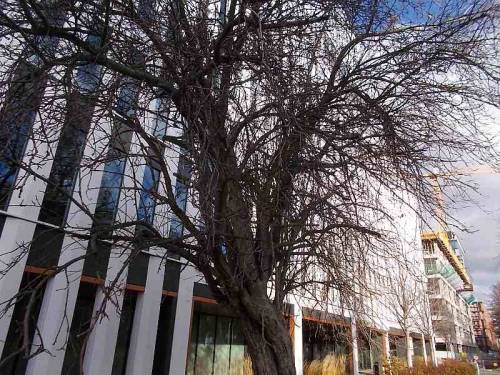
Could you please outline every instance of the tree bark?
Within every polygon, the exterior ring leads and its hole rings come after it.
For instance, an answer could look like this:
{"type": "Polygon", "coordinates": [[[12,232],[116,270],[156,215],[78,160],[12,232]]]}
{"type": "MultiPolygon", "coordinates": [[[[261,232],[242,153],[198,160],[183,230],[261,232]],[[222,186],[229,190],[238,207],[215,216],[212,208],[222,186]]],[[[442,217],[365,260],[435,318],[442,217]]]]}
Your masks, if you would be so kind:
{"type": "Polygon", "coordinates": [[[413,366],[413,345],[412,338],[409,331],[407,331],[405,335],[406,345],[406,350],[407,364],[409,368],[412,368],[413,366]]]}
{"type": "Polygon", "coordinates": [[[275,307],[264,292],[255,292],[255,289],[252,294],[243,293],[244,296],[239,299],[238,306],[242,331],[248,351],[252,361],[253,371],[253,375],[296,375],[292,341],[285,318],[275,307]]]}

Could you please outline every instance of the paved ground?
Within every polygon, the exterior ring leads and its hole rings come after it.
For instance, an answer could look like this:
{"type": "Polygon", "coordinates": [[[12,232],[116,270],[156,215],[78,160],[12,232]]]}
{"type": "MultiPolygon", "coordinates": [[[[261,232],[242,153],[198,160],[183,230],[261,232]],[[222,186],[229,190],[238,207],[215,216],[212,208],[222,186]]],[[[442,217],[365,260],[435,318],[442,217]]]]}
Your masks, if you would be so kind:
{"type": "Polygon", "coordinates": [[[500,370],[487,370],[481,369],[481,375],[500,375],[500,370]]]}

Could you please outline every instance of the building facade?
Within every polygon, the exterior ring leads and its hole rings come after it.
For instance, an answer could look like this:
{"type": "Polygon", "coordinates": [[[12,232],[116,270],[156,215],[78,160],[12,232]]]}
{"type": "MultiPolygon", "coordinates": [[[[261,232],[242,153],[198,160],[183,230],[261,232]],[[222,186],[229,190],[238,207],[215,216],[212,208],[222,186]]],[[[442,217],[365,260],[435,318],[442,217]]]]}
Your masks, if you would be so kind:
{"type": "Polygon", "coordinates": [[[474,302],[471,306],[472,318],[474,333],[476,342],[480,350],[484,352],[494,351],[498,351],[500,350],[497,337],[496,336],[491,316],[484,302],[474,302]]]}
{"type": "Polygon", "coordinates": [[[457,238],[450,232],[441,231],[437,232],[422,232],[422,238],[424,253],[425,270],[426,270],[433,329],[436,342],[436,354],[439,359],[451,358],[456,360],[462,356],[470,357],[477,349],[472,327],[472,317],[471,304],[474,300],[472,293],[472,283],[463,261],[463,250],[457,238]]]}
{"type": "MultiPolygon", "coordinates": [[[[243,374],[247,360],[244,341],[236,315],[217,303],[200,274],[185,260],[156,248],[137,252],[98,238],[95,217],[103,225],[137,218],[138,222],[153,223],[168,237],[181,236],[184,230],[176,218],[164,205],[157,205],[152,191],[159,188],[162,176],[153,159],[136,160],[134,151],[139,142],[120,117],[133,117],[144,122],[153,137],[180,136],[175,112],[164,113],[163,99],[152,100],[150,113],[139,116],[136,112],[139,82],[128,80],[121,81],[112,108],[118,120],[104,121],[94,112],[96,98],[91,94],[98,83],[99,67],[93,64],[77,67],[71,92],[52,104],[58,106],[59,112],[39,108],[47,92],[57,90],[57,86],[49,86],[50,77],[39,75],[36,58],[15,64],[12,84],[1,105],[0,208],[0,241],[1,255],[0,302],[3,306],[0,321],[0,373],[6,375],[77,374],[96,375],[204,375],[243,374]],[[34,166],[34,171],[19,169],[18,164],[34,166]],[[132,176],[142,182],[139,189],[130,181],[132,176]],[[50,133],[45,132],[48,120],[54,125],[50,133]],[[89,164],[85,160],[101,160],[89,164]]],[[[363,313],[358,315],[343,307],[335,297],[335,291],[327,291],[326,305],[318,306],[317,301],[300,294],[288,296],[285,310],[293,341],[297,372],[301,375],[304,363],[332,353],[349,355],[352,374],[371,369],[388,357],[396,356],[411,360],[418,355],[429,361],[434,357],[432,329],[423,330],[416,322],[416,317],[400,319],[395,311],[405,305],[395,306],[393,285],[406,288],[419,280],[408,282],[398,264],[371,259],[377,273],[367,268],[355,276],[363,283],[379,291],[362,301],[363,313]],[[405,279],[402,285],[393,277],[397,274],[405,279]]],[[[173,162],[168,177],[174,183],[177,204],[187,213],[194,210],[188,198],[189,171],[181,148],[172,147],[162,150],[173,162]]],[[[422,251],[418,248],[409,260],[417,274],[423,270],[422,251]]],[[[462,348],[468,344],[465,324],[456,335],[462,348]]],[[[403,226],[403,232],[418,238],[418,226],[403,226]]],[[[455,303],[456,320],[463,307],[459,298],[455,303]]],[[[424,298],[415,303],[424,311],[427,307],[424,298]]]]}

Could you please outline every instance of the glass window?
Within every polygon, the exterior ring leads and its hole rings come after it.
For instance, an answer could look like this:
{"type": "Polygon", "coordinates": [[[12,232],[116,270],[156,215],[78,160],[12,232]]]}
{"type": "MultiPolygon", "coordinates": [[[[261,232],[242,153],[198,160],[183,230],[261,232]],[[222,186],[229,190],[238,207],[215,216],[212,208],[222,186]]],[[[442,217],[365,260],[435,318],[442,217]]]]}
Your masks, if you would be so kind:
{"type": "Polygon", "coordinates": [[[334,353],[335,354],[348,354],[348,337],[350,337],[350,333],[343,327],[332,324],[323,324],[310,321],[303,319],[303,353],[304,363],[322,359],[327,355],[334,353]]]}
{"type": "MultiPolygon", "coordinates": [[[[17,165],[22,159],[29,135],[46,86],[47,78],[36,66],[40,60],[39,56],[31,52],[28,45],[25,52],[27,56],[32,55],[25,61],[18,61],[12,80],[9,85],[0,113],[0,209],[6,209],[14,184],[18,169],[17,165]]],[[[57,38],[43,37],[35,37],[33,42],[37,45],[38,50],[54,49],[57,38]]],[[[57,11],[51,15],[51,20],[57,24],[63,24],[65,16],[62,12],[57,11]]]]}
{"type": "Polygon", "coordinates": [[[109,155],[111,155],[104,168],[100,191],[99,192],[95,214],[98,223],[102,225],[112,225],[114,221],[118,205],[124,170],[126,162],[125,155],[119,151],[111,150],[109,155]]]}
{"type": "MultiPolygon", "coordinates": [[[[100,68],[98,64],[92,63],[87,64],[79,65],[76,70],[76,84],[79,89],[83,92],[88,93],[94,92],[97,88],[99,84],[100,78],[100,68]]],[[[100,44],[101,40],[100,36],[96,35],[88,35],[87,42],[92,46],[97,48],[100,44]]]]}
{"type": "MultiPolygon", "coordinates": [[[[59,42],[59,38],[52,36],[35,36],[34,39],[33,44],[37,46],[37,50],[31,48],[31,44],[28,44],[27,51],[31,53],[27,60],[32,64],[40,66],[44,63],[39,53],[46,56],[54,56],[59,42]]],[[[48,8],[44,8],[48,21],[55,26],[59,27],[63,25],[67,18],[68,13],[66,8],[61,6],[51,6],[48,8]]]]}
{"type": "Polygon", "coordinates": [[[30,248],[27,259],[27,264],[33,266],[48,268],[53,267],[57,265],[65,234],[63,230],[58,229],[41,224],[37,224],[30,244],[30,248]]]}
{"type": "MultiPolygon", "coordinates": [[[[181,153],[179,160],[178,167],[178,171],[176,175],[175,196],[176,202],[179,207],[184,211],[186,210],[188,195],[188,182],[190,178],[191,174],[191,169],[190,164],[186,157],[181,153]]],[[[174,216],[171,223],[169,236],[172,238],[177,238],[182,237],[183,231],[183,226],[179,219],[174,216]]]]}
{"type": "Polygon", "coordinates": [[[110,229],[114,222],[118,206],[126,159],[125,155],[120,151],[111,148],[108,159],[105,165],[101,182],[101,186],[99,191],[95,213],[95,221],[92,228],[99,230],[98,239],[95,243],[96,247],[89,252],[85,260],[83,273],[86,275],[91,275],[99,277],[105,277],[111,246],[111,242],[103,241],[99,239],[111,235],[110,229]]]}
{"type": "Polygon", "coordinates": [[[237,319],[229,317],[199,313],[195,313],[193,317],[193,323],[191,332],[190,349],[187,373],[189,375],[211,375],[242,374],[245,355],[245,347],[237,319]]]}
{"type": "MultiPolygon", "coordinates": [[[[169,375],[169,369],[173,336],[173,331],[175,323],[175,313],[176,303],[174,298],[164,296],[162,300],[158,325],[152,375],[169,375]]],[[[194,326],[192,329],[196,330],[194,326]]]]}
{"type": "Polygon", "coordinates": [[[190,337],[188,357],[188,361],[187,366],[186,375],[193,375],[196,373],[194,368],[196,363],[197,349],[198,330],[199,320],[199,315],[195,313],[192,320],[191,326],[190,337]]]}
{"type": "Polygon", "coordinates": [[[358,337],[359,365],[360,369],[371,369],[372,367],[371,358],[371,354],[370,345],[367,339],[363,337],[358,337]]]}
{"type": "Polygon", "coordinates": [[[435,346],[435,350],[438,351],[447,351],[447,347],[446,343],[436,343],[435,346]]]}
{"type": "Polygon", "coordinates": [[[151,165],[146,165],[143,180],[142,188],[139,194],[140,196],[139,201],[138,216],[138,220],[140,220],[148,223],[152,223],[153,221],[156,204],[156,201],[154,197],[154,193],[157,189],[159,181],[160,172],[156,169],[150,166],[151,165]]]}
{"type": "Polygon", "coordinates": [[[243,336],[241,332],[239,321],[235,319],[231,319],[231,335],[230,354],[230,358],[229,375],[242,375],[243,373],[244,363],[246,360],[246,348],[244,342],[243,336]]]}
{"type": "Polygon", "coordinates": [[[216,327],[215,342],[215,346],[217,349],[214,354],[214,374],[225,374],[229,373],[229,369],[231,356],[231,318],[219,317],[216,327]]]}
{"type": "Polygon", "coordinates": [[[35,117],[35,111],[28,106],[23,104],[28,101],[31,94],[27,92],[28,98],[15,99],[15,102],[8,105],[4,108],[2,116],[4,121],[0,126],[0,141],[1,145],[0,158],[0,209],[6,209],[14,185],[18,170],[17,164],[21,162],[24,152],[35,117]]]}
{"type": "Polygon", "coordinates": [[[200,314],[198,318],[199,319],[198,328],[198,334],[196,342],[196,357],[194,369],[194,374],[212,375],[213,373],[215,343],[216,323],[217,321],[216,316],[210,315],[200,314]]]}
{"type": "MultiPolygon", "coordinates": [[[[27,293],[16,301],[4,348],[2,353],[1,362],[10,356],[9,360],[4,363],[0,371],[2,375],[21,375],[25,373],[27,362],[24,350],[16,354],[14,353],[20,350],[23,344],[24,320],[30,294],[27,293]]],[[[44,288],[42,288],[37,295],[35,301],[29,320],[29,338],[33,339],[38,318],[44,294],[44,288]]],[[[29,273],[24,273],[20,290],[28,291],[31,286],[35,285],[38,275],[29,273]]]]}
{"type": "Polygon", "coordinates": [[[112,375],[125,375],[128,352],[132,330],[137,296],[135,292],[126,291],[120,315],[120,322],[113,363],[112,371],[112,375]]]}
{"type": "Polygon", "coordinates": [[[62,374],[67,375],[80,375],[80,357],[82,348],[90,326],[93,313],[95,296],[97,290],[96,286],[91,284],[81,283],[78,292],[75,311],[73,317],[68,339],[63,366],[62,374]]]}
{"type": "Polygon", "coordinates": [[[169,106],[170,100],[168,99],[158,99],[157,104],[156,115],[154,125],[153,135],[158,138],[163,138],[166,134],[168,123],[169,106]]]}
{"type": "Polygon", "coordinates": [[[371,356],[372,366],[375,366],[375,362],[379,364],[379,367],[382,363],[384,358],[384,347],[383,336],[375,333],[374,332],[370,332],[369,343],[370,344],[371,356]]]}
{"type": "Polygon", "coordinates": [[[403,359],[406,359],[406,353],[407,355],[406,346],[406,341],[405,337],[397,337],[395,338],[396,346],[396,356],[403,359]]]}
{"type": "Polygon", "coordinates": [[[389,336],[389,340],[390,356],[393,357],[397,357],[397,351],[396,338],[392,337],[394,336],[389,336]]]}
{"type": "Polygon", "coordinates": [[[431,354],[431,347],[430,340],[425,340],[425,346],[427,355],[430,356],[431,354]]]}
{"type": "Polygon", "coordinates": [[[122,85],[119,91],[116,106],[116,111],[124,116],[134,116],[136,109],[136,104],[138,93],[138,87],[136,82],[132,81],[125,81],[122,85]]]}
{"type": "Polygon", "coordinates": [[[423,347],[422,340],[413,338],[414,357],[423,357],[423,347]]]}
{"type": "Polygon", "coordinates": [[[44,196],[39,217],[39,221],[44,221],[58,226],[63,224],[65,220],[82,155],[85,146],[87,134],[90,126],[94,103],[82,95],[75,93],[70,97],[67,109],[68,111],[65,124],[61,133],[49,178],[50,183],[47,186],[44,196]]]}

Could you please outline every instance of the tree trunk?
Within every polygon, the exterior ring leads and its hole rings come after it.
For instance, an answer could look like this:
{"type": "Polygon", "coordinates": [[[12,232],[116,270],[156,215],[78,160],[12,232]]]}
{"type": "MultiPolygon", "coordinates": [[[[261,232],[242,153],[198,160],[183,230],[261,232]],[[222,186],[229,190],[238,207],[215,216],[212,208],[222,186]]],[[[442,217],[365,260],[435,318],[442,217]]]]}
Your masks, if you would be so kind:
{"type": "Polygon", "coordinates": [[[254,289],[252,294],[242,293],[245,295],[239,299],[238,307],[242,331],[252,363],[253,369],[253,375],[296,375],[294,360],[293,347],[289,331],[284,316],[278,312],[265,293],[261,291],[256,293],[254,289]]]}
{"type": "Polygon", "coordinates": [[[405,336],[406,340],[406,350],[407,364],[409,368],[412,368],[413,366],[413,341],[409,331],[407,331],[405,336]]]}

